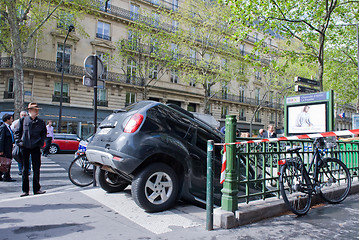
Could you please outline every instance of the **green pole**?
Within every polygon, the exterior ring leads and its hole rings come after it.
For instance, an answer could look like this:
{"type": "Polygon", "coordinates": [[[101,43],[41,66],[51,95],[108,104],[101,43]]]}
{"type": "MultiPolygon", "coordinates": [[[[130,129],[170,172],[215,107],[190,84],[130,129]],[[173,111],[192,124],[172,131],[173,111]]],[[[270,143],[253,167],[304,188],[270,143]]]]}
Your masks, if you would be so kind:
{"type": "MultiPolygon", "coordinates": [[[[227,159],[225,180],[223,185],[222,194],[222,210],[234,212],[238,209],[238,196],[237,198],[238,191],[238,187],[237,168],[235,159],[236,159],[235,155],[236,145],[226,145],[226,155],[227,159]]],[[[225,125],[225,143],[231,143],[235,142],[236,138],[236,124],[237,124],[235,115],[227,115],[225,125]]]]}
{"type": "Polygon", "coordinates": [[[214,141],[212,140],[208,140],[207,145],[207,183],[206,204],[206,230],[213,230],[213,159],[214,141]]]}

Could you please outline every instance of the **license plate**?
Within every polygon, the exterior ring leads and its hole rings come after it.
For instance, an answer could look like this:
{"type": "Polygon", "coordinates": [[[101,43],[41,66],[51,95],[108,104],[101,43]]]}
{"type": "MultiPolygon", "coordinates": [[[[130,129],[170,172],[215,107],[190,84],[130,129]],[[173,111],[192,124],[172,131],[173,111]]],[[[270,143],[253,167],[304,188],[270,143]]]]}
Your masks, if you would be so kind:
{"type": "Polygon", "coordinates": [[[111,130],[111,128],[105,128],[101,129],[98,133],[99,135],[103,135],[109,133],[111,130]]]}

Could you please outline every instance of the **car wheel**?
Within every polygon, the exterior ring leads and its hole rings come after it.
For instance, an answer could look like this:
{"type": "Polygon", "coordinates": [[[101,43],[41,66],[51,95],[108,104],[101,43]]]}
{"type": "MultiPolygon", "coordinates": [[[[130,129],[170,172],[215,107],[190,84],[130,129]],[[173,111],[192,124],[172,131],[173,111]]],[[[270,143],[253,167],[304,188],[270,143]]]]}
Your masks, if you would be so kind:
{"type": "Polygon", "coordinates": [[[49,153],[51,154],[55,154],[59,152],[59,147],[57,145],[53,144],[51,144],[49,149],[49,153]]]}
{"type": "Polygon", "coordinates": [[[178,178],[176,174],[172,168],[165,164],[161,163],[154,163],[145,168],[138,174],[134,178],[132,182],[132,196],[137,205],[149,212],[157,212],[166,210],[173,206],[176,201],[178,193],[178,178]]]}
{"type": "Polygon", "coordinates": [[[111,193],[123,191],[129,184],[129,182],[121,177],[117,174],[106,171],[101,169],[97,169],[96,172],[96,178],[101,188],[107,192],[111,193]]]}

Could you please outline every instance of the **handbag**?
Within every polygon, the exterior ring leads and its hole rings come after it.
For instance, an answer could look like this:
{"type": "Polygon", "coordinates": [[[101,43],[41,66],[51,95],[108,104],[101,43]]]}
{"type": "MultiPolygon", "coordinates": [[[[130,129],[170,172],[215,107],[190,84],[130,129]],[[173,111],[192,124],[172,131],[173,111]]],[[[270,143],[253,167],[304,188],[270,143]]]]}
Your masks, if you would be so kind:
{"type": "Polygon", "coordinates": [[[22,163],[22,151],[21,147],[18,146],[20,145],[15,144],[12,151],[12,156],[18,163],[22,163]]]}
{"type": "Polygon", "coordinates": [[[4,173],[9,171],[11,164],[11,162],[12,160],[8,158],[1,156],[0,157],[0,172],[3,172],[4,173]]]}

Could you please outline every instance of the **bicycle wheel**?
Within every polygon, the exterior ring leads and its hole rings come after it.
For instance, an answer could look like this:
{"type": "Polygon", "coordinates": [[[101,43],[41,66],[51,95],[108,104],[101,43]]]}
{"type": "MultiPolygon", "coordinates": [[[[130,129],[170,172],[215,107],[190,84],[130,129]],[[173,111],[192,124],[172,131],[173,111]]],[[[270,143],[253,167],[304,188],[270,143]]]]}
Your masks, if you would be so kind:
{"type": "Polygon", "coordinates": [[[289,209],[294,213],[298,215],[302,215],[306,214],[309,210],[311,205],[311,184],[309,179],[304,177],[301,169],[298,163],[291,162],[287,161],[287,163],[281,167],[279,180],[280,190],[283,199],[289,209]]]}
{"type": "Polygon", "coordinates": [[[81,187],[85,187],[91,185],[93,182],[93,169],[94,169],[92,164],[90,164],[86,157],[86,155],[80,155],[74,159],[71,163],[68,171],[68,175],[70,180],[73,184],[81,187]]]}
{"type": "Polygon", "coordinates": [[[320,166],[319,167],[318,180],[320,188],[320,194],[322,198],[330,203],[338,203],[344,200],[348,196],[351,186],[351,180],[350,173],[348,169],[343,162],[337,159],[333,158],[323,158],[320,166]]]}

